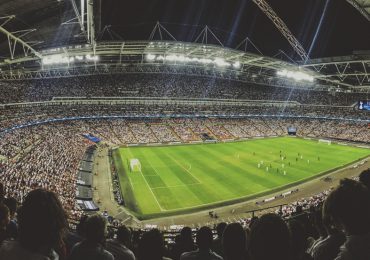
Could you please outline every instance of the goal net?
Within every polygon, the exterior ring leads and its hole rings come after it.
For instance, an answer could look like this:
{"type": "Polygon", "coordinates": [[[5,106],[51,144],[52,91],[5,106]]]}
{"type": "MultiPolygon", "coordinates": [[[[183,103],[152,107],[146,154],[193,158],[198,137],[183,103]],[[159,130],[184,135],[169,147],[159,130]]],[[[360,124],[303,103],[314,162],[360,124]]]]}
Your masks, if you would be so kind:
{"type": "Polygon", "coordinates": [[[331,143],[331,141],[330,140],[320,139],[317,141],[320,143],[327,143],[325,144],[330,145],[331,143]]]}
{"type": "Polygon", "coordinates": [[[141,171],[141,164],[139,160],[140,159],[131,159],[130,162],[130,168],[131,172],[137,172],[141,171]]]}

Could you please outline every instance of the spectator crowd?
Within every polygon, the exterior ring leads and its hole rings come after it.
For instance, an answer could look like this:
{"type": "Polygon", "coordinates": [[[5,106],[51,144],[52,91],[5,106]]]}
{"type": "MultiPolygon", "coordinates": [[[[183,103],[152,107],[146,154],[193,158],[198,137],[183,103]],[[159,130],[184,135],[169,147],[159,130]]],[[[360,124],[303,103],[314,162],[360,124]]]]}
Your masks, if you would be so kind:
{"type": "Polygon", "coordinates": [[[0,259],[72,260],[77,259],[136,259],[143,260],[172,259],[176,260],[203,259],[249,260],[280,259],[294,260],[312,259],[361,260],[370,259],[370,212],[369,171],[362,173],[358,181],[345,179],[334,189],[322,192],[257,218],[243,219],[235,223],[221,223],[214,229],[205,226],[193,231],[185,226],[176,237],[174,243],[165,243],[162,233],[158,229],[136,230],[121,225],[115,220],[114,228],[107,229],[107,219],[101,215],[84,216],[76,203],[76,173],[80,161],[90,142],[81,135],[88,133],[111,145],[159,143],[186,143],[210,140],[221,141],[266,136],[286,136],[288,127],[293,126],[297,129],[297,136],[335,139],[370,143],[369,125],[365,122],[345,119],[368,119],[368,115],[348,107],[355,102],[369,98],[367,93],[334,93],[323,91],[251,85],[228,80],[172,75],[133,74],[129,75],[101,75],[55,79],[4,81],[0,83],[0,104],[19,102],[48,101],[56,97],[83,97],[89,99],[96,97],[157,97],[205,99],[209,98],[235,100],[257,100],[244,105],[205,104],[201,105],[180,104],[134,105],[106,104],[89,105],[77,104],[63,105],[61,101],[49,106],[5,105],[0,108],[0,259]],[[134,115],[137,119],[98,119],[70,120],[36,125],[8,131],[12,127],[45,120],[85,116],[118,116],[134,115]],[[250,117],[238,118],[139,118],[148,114],[229,115],[244,114],[250,117]],[[291,107],[258,104],[258,100],[269,101],[296,101],[302,104],[291,107]],[[78,220],[75,230],[70,228],[69,222],[78,220]],[[324,119],[319,117],[337,117],[345,120],[324,119]],[[347,107],[329,107],[325,105],[342,105],[347,107]]]}
{"type": "Polygon", "coordinates": [[[0,84],[0,104],[24,102],[45,101],[51,100],[54,97],[167,97],[171,98],[176,97],[203,99],[207,98],[230,99],[265,100],[282,101],[295,101],[304,104],[349,106],[361,100],[365,100],[369,98],[369,93],[330,92],[321,90],[281,87],[265,86],[211,77],[189,75],[129,73],[124,74],[110,74],[43,79],[2,81],[0,84]]]}
{"type": "Polygon", "coordinates": [[[339,185],[326,194],[324,200],[316,200],[317,204],[312,204],[309,210],[304,210],[299,204],[293,212],[266,213],[259,217],[254,217],[246,226],[239,223],[220,223],[214,229],[204,226],[194,230],[188,227],[183,227],[176,237],[174,243],[166,243],[162,232],[157,229],[141,230],[134,229],[121,225],[113,229],[107,227],[107,218],[100,214],[82,216],[75,229],[69,229],[67,215],[59,196],[55,192],[41,188],[28,191],[21,205],[17,205],[17,200],[10,196],[5,196],[2,183],[0,186],[0,259],[14,260],[29,259],[53,260],[58,259],[75,260],[79,259],[115,260],[171,260],[207,259],[222,260],[267,260],[271,259],[304,260],[316,259],[349,260],[363,260],[370,259],[370,169],[360,173],[359,180],[342,179],[339,185]]]}

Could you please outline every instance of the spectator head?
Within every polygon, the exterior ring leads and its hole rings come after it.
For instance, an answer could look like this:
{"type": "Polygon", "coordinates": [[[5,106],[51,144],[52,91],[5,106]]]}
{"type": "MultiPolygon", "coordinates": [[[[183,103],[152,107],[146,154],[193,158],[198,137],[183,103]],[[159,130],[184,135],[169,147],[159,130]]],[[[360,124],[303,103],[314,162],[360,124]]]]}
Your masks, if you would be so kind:
{"type": "Polygon", "coordinates": [[[139,242],[138,253],[138,259],[141,260],[162,260],[164,253],[164,242],[163,237],[159,230],[157,229],[153,229],[143,234],[143,235],[139,242]]]}
{"type": "Polygon", "coordinates": [[[5,193],[3,184],[0,182],[0,203],[4,200],[5,196],[5,193]]]}
{"type": "Polygon", "coordinates": [[[182,229],[180,233],[181,239],[182,242],[189,243],[193,243],[192,231],[190,227],[186,227],[182,228],[182,229]]]}
{"type": "Polygon", "coordinates": [[[305,253],[308,246],[308,242],[306,234],[306,232],[303,226],[299,221],[293,219],[288,222],[288,226],[291,236],[291,240],[292,256],[296,259],[302,259],[304,254],[305,253]]]}
{"type": "Polygon", "coordinates": [[[251,226],[254,225],[254,222],[255,224],[258,220],[258,217],[254,216],[253,216],[250,221],[249,226],[249,228],[253,227],[251,226]]]}
{"type": "Polygon", "coordinates": [[[344,179],[340,181],[339,186],[331,192],[324,203],[323,214],[323,218],[332,220],[335,225],[343,229],[349,235],[360,235],[370,233],[370,192],[362,183],[348,179],[344,179]]]}
{"type": "Polygon", "coordinates": [[[296,208],[295,213],[298,214],[302,213],[303,211],[303,207],[300,205],[296,206],[296,208]]]}
{"type": "Polygon", "coordinates": [[[222,244],[223,246],[224,257],[226,260],[231,259],[244,259],[246,255],[246,233],[242,226],[238,223],[234,223],[227,225],[224,231],[223,236],[222,244]]]}
{"type": "Polygon", "coordinates": [[[370,190],[370,168],[368,169],[363,171],[359,176],[359,181],[364,185],[370,190]]]}
{"type": "Polygon", "coordinates": [[[89,216],[86,221],[84,231],[85,229],[85,237],[86,241],[87,241],[94,244],[100,244],[104,243],[106,234],[107,232],[107,219],[99,214],[94,214],[96,215],[89,216]]]}
{"type": "Polygon", "coordinates": [[[211,248],[213,240],[213,236],[212,232],[210,228],[203,226],[205,227],[201,227],[197,232],[196,242],[200,250],[208,250],[211,248]]]}
{"type": "Polygon", "coordinates": [[[248,249],[250,256],[252,260],[259,260],[282,259],[288,259],[290,255],[290,234],[288,228],[286,224],[281,217],[275,214],[269,213],[271,214],[266,214],[259,218],[251,227],[249,243],[248,249]]]}
{"type": "Polygon", "coordinates": [[[10,212],[8,208],[5,204],[1,203],[0,204],[0,230],[4,230],[9,223],[10,221],[10,212]]]}
{"type": "Polygon", "coordinates": [[[4,204],[9,208],[10,214],[11,219],[14,218],[17,208],[17,203],[16,199],[11,197],[12,198],[7,198],[4,200],[4,204]]]}
{"type": "Polygon", "coordinates": [[[131,232],[127,227],[123,225],[124,226],[120,226],[117,231],[117,239],[127,247],[130,246],[131,242],[131,232]]]}
{"type": "Polygon", "coordinates": [[[82,215],[79,222],[76,227],[76,230],[77,234],[81,236],[82,237],[86,236],[85,235],[85,224],[88,217],[87,215],[82,215]]]}
{"type": "Polygon", "coordinates": [[[325,226],[323,222],[322,209],[322,207],[319,207],[321,208],[315,210],[312,212],[313,218],[313,222],[314,226],[318,233],[320,237],[325,237],[327,236],[327,232],[325,226]]]}
{"type": "Polygon", "coordinates": [[[41,248],[46,249],[51,249],[59,245],[59,244],[62,239],[67,227],[67,221],[65,212],[56,194],[52,192],[41,189],[37,189],[28,193],[22,205],[18,211],[19,239],[21,245],[25,248],[33,252],[38,252],[41,248]]]}
{"type": "Polygon", "coordinates": [[[216,228],[217,234],[220,239],[223,235],[223,233],[227,225],[225,222],[222,222],[218,224],[216,228]]]}

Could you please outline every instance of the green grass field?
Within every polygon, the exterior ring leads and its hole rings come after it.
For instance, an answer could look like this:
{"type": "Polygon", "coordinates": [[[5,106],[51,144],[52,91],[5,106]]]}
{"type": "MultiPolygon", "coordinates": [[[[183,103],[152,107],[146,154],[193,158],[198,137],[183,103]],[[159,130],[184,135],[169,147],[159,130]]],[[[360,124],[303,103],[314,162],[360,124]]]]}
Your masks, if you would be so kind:
{"type": "Polygon", "coordinates": [[[258,139],[241,142],[172,146],[120,148],[114,151],[113,156],[119,175],[123,195],[127,206],[140,218],[147,218],[172,214],[189,212],[203,208],[228,204],[274,191],[290,185],[298,183],[370,155],[370,149],[365,149],[333,144],[329,145],[313,140],[285,137],[278,138],[258,139]],[[138,158],[141,164],[141,171],[130,172],[129,159],[138,158]],[[280,157],[280,151],[286,159],[280,157]]]}

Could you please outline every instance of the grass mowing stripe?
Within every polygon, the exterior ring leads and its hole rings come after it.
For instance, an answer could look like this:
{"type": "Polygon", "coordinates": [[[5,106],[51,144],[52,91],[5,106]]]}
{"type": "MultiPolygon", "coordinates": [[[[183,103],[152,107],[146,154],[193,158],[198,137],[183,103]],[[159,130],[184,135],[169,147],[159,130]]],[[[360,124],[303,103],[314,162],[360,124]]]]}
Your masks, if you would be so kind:
{"type": "Polygon", "coordinates": [[[165,210],[165,214],[186,210],[206,205],[225,204],[229,201],[248,197],[307,179],[320,173],[349,163],[360,158],[370,155],[370,150],[333,144],[329,145],[323,144],[316,141],[297,138],[282,137],[282,138],[259,139],[242,142],[193,145],[123,148],[118,151],[125,156],[121,163],[125,166],[116,169],[129,169],[129,159],[138,158],[142,165],[143,174],[119,174],[121,183],[128,177],[134,186],[134,198],[140,210],[139,215],[144,216],[152,216],[161,212],[160,206],[165,210]],[[280,150],[288,159],[281,161],[280,150]],[[256,166],[263,160],[264,166],[260,168],[256,166]],[[265,167],[271,165],[272,169],[267,173],[265,167]],[[298,153],[303,154],[303,159],[298,158],[298,153]],[[286,175],[282,175],[284,170],[288,171],[286,175]],[[155,197],[160,205],[155,202],[155,197]],[[149,182],[149,188],[145,182],[149,182]]]}
{"type": "Polygon", "coordinates": [[[186,172],[194,179],[195,179],[196,183],[200,183],[202,182],[198,179],[193,175],[192,175],[190,171],[180,164],[178,160],[177,160],[169,153],[168,152],[168,157],[172,158],[170,159],[172,160],[177,164],[186,172]]]}

